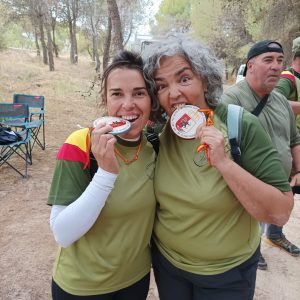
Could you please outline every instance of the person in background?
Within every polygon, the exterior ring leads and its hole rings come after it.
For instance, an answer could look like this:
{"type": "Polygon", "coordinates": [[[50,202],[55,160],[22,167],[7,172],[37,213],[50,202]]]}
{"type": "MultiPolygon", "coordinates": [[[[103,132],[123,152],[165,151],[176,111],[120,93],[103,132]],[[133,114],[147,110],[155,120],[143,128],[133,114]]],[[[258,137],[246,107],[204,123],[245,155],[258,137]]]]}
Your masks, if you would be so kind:
{"type": "Polygon", "coordinates": [[[144,76],[141,56],[124,50],[115,57],[104,73],[102,81],[102,97],[108,116],[119,117],[130,122],[131,127],[128,132],[115,136],[109,133],[113,129],[111,125],[101,122],[94,129],[86,128],[73,132],[59,150],[54,174],[47,204],[51,205],[50,226],[56,240],[60,247],[55,261],[52,284],[52,296],[54,300],[82,299],[113,300],[145,300],[148,293],[151,261],[149,244],[153,226],[156,202],[153,187],[153,179],[156,154],[141,132],[148,121],[152,106],[155,106],[152,83],[144,76]],[[97,162],[97,171],[91,179],[90,170],[90,148],[97,162]]]}
{"type": "MultiPolygon", "coordinates": [[[[285,96],[288,99],[294,113],[296,115],[300,114],[300,37],[293,40],[292,49],[293,56],[292,63],[291,67],[283,71],[279,80],[275,88],[279,92],[285,96]]],[[[300,129],[300,117],[297,116],[296,123],[298,130],[300,129]]]]}
{"type": "MultiPolygon", "coordinates": [[[[293,162],[296,172],[291,182],[291,186],[300,185],[300,137],[296,127],[293,113],[285,97],[279,93],[274,89],[279,79],[282,69],[284,56],[281,44],[275,41],[269,40],[265,40],[257,43],[252,46],[248,53],[244,80],[229,88],[225,92],[223,96],[223,102],[237,104],[256,115],[263,126],[270,136],[278,152],[287,177],[290,177],[293,162]]],[[[272,245],[279,247],[294,256],[298,256],[300,252],[299,248],[288,240],[283,233],[283,227],[269,222],[266,225],[266,241],[272,245]]],[[[261,255],[258,267],[261,269],[267,269],[267,264],[263,256],[261,255]]]]}
{"type": "MultiPolygon", "coordinates": [[[[253,299],[260,248],[260,230],[259,221],[273,223],[281,226],[287,222],[293,206],[293,198],[291,190],[277,153],[269,137],[256,118],[245,110],[242,122],[241,167],[232,159],[227,134],[227,106],[219,102],[222,91],[222,66],[210,50],[201,44],[185,36],[170,36],[147,47],[143,54],[145,73],[154,78],[160,104],[170,118],[160,136],[160,149],[156,164],[154,184],[157,205],[152,247],[152,262],[160,300],[190,300],[194,299],[227,300],[253,299]],[[207,114],[207,124],[197,128],[195,139],[184,139],[174,133],[173,114],[191,106],[195,108],[194,112],[197,118],[197,111],[202,110],[207,114]]],[[[190,122],[187,117],[185,121],[188,127],[190,122]]]]}

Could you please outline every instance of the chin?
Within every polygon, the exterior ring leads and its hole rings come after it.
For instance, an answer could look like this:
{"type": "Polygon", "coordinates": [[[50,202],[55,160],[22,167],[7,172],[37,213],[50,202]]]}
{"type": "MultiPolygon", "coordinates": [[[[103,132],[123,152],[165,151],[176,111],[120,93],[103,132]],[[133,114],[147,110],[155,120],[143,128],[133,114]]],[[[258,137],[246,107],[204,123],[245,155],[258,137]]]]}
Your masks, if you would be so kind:
{"type": "Polygon", "coordinates": [[[139,138],[141,134],[141,130],[132,130],[132,133],[130,130],[129,132],[119,136],[122,138],[127,139],[135,139],[139,138]]]}

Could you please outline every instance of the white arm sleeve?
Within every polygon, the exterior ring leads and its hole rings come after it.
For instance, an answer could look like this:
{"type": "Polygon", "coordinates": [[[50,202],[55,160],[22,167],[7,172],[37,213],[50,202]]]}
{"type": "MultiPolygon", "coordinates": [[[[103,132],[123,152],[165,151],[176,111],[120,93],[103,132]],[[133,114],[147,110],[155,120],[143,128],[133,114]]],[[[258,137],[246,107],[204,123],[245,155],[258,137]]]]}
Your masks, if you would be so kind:
{"type": "Polygon", "coordinates": [[[58,205],[53,205],[51,210],[50,221],[50,227],[54,235],[56,242],[61,246],[66,248],[81,237],[91,228],[98,217],[113,187],[118,174],[112,174],[98,167],[98,170],[95,174],[92,180],[80,197],[68,206],[58,205]]]}

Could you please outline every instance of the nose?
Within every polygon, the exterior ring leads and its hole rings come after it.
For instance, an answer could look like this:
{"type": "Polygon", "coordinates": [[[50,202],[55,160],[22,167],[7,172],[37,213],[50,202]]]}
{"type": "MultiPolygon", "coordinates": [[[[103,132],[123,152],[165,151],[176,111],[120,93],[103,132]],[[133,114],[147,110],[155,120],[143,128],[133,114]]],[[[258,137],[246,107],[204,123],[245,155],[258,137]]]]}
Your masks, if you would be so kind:
{"type": "Polygon", "coordinates": [[[283,68],[283,62],[275,61],[274,61],[272,65],[272,69],[276,71],[280,70],[280,72],[283,68]]]}
{"type": "Polygon", "coordinates": [[[128,95],[124,97],[122,104],[123,108],[127,109],[128,110],[132,109],[135,105],[135,103],[133,97],[130,95],[128,95]]]}
{"type": "Polygon", "coordinates": [[[181,93],[177,85],[175,84],[173,84],[169,86],[169,96],[171,99],[175,99],[179,97],[181,94],[181,93]]]}

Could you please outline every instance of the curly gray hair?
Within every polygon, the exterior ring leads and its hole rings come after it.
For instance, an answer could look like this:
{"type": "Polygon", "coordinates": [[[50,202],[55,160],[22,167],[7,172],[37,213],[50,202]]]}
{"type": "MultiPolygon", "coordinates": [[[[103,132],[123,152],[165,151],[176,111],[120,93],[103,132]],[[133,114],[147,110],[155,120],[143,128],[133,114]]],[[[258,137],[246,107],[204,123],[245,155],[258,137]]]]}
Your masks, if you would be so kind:
{"type": "Polygon", "coordinates": [[[201,43],[190,38],[184,35],[172,35],[151,44],[141,53],[144,61],[144,71],[148,76],[152,77],[156,69],[160,67],[160,59],[165,56],[173,56],[178,55],[184,57],[196,74],[198,74],[203,81],[207,86],[207,91],[205,94],[205,100],[210,107],[215,107],[219,100],[223,91],[223,66],[220,60],[218,60],[211,50],[206,47],[201,43]]]}

